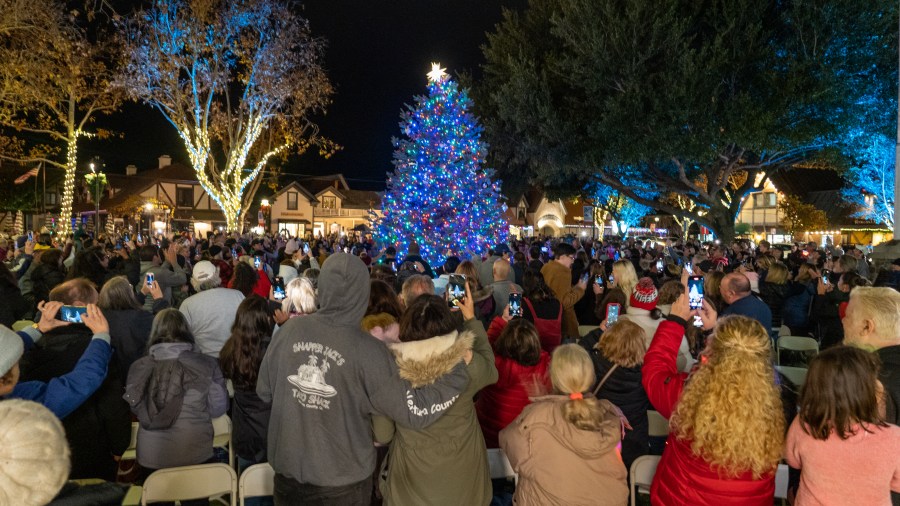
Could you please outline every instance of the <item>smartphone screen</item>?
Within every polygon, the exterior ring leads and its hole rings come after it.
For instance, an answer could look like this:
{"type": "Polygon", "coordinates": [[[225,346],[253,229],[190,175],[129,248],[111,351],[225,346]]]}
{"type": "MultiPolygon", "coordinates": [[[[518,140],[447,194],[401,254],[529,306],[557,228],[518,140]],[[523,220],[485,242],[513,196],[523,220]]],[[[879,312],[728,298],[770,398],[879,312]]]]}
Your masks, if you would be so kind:
{"type": "Polygon", "coordinates": [[[618,251],[614,253],[614,260],[616,261],[620,260],[620,255],[618,251]]]}
{"type": "Polygon", "coordinates": [[[547,253],[549,251],[547,247],[541,247],[541,251],[544,253],[547,253]]]}
{"type": "Polygon", "coordinates": [[[614,283],[614,275],[612,274],[611,273],[608,277],[608,281],[610,284],[614,283]]]}
{"type": "Polygon", "coordinates": [[[509,296],[509,315],[514,318],[521,317],[523,316],[522,295],[518,293],[510,293],[509,296]]]}
{"type": "Polygon", "coordinates": [[[689,274],[692,274],[693,272],[692,262],[687,262],[685,265],[685,269],[687,270],[689,274]]]}
{"type": "Polygon", "coordinates": [[[701,309],[704,296],[704,278],[701,276],[690,276],[688,280],[689,308],[693,310],[701,309]]]}
{"type": "Polygon", "coordinates": [[[620,312],[621,305],[617,303],[612,303],[607,305],[606,314],[606,321],[607,327],[611,326],[617,322],[620,312]]]}
{"type": "Polygon", "coordinates": [[[139,232],[137,235],[137,241],[139,242],[143,242],[142,236],[139,232]]]}
{"type": "Polygon", "coordinates": [[[83,306],[73,306],[64,305],[60,309],[57,319],[68,322],[75,323],[83,323],[82,316],[87,312],[87,308],[83,306]]]}
{"type": "Polygon", "coordinates": [[[828,285],[830,281],[830,271],[826,270],[823,270],[822,275],[822,281],[824,285],[828,285]]]}
{"type": "Polygon", "coordinates": [[[130,242],[130,235],[127,233],[125,233],[123,237],[125,242],[130,242]]]}
{"type": "Polygon", "coordinates": [[[656,268],[658,272],[659,272],[663,271],[664,267],[664,263],[662,259],[658,259],[656,263],[656,268]]]}
{"type": "Polygon", "coordinates": [[[155,281],[155,277],[153,273],[148,272],[146,275],[146,285],[148,288],[152,288],[155,281]]]}
{"type": "Polygon", "coordinates": [[[123,249],[123,242],[120,240],[116,242],[115,248],[116,250],[120,250],[123,249]]]}
{"type": "Polygon", "coordinates": [[[595,284],[602,286],[603,284],[603,277],[602,275],[598,275],[596,276],[595,277],[595,284]]]}
{"type": "Polygon", "coordinates": [[[33,231],[28,231],[28,241],[34,242],[34,238],[33,231]]]}
{"type": "Polygon", "coordinates": [[[274,279],[275,282],[273,288],[273,296],[276,301],[282,301],[286,296],[286,292],[283,278],[280,276],[276,276],[274,279]]]}
{"type": "Polygon", "coordinates": [[[254,267],[258,270],[259,270],[261,266],[261,262],[259,257],[254,257],[254,267]]]}
{"type": "Polygon", "coordinates": [[[452,274],[449,276],[448,291],[448,305],[451,307],[458,307],[460,300],[465,297],[465,290],[466,276],[462,274],[452,274]]]}
{"type": "Polygon", "coordinates": [[[238,259],[238,254],[237,249],[233,248],[232,247],[231,252],[232,258],[236,259],[237,257],[238,259]]]}

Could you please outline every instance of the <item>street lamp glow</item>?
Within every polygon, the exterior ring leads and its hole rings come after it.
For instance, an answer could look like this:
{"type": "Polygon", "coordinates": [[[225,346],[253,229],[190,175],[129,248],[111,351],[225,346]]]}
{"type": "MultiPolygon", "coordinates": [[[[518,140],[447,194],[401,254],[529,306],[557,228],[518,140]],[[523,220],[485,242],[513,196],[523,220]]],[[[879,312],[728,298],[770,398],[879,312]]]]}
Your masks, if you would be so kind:
{"type": "Polygon", "coordinates": [[[89,167],[92,173],[95,173],[95,165],[92,161],[89,165],[89,167]]]}
{"type": "Polygon", "coordinates": [[[267,207],[269,206],[269,202],[268,199],[262,199],[261,204],[263,207],[267,207]]]}
{"type": "Polygon", "coordinates": [[[148,203],[145,204],[145,209],[148,211],[152,211],[154,207],[153,204],[148,202],[148,203]]]}

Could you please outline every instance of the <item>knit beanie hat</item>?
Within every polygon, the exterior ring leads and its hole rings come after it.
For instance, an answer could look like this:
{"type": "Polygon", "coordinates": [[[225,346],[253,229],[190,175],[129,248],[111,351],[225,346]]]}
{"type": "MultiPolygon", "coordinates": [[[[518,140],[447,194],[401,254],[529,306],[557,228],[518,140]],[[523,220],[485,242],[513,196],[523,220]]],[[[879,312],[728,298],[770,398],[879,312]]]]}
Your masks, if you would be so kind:
{"type": "Polygon", "coordinates": [[[0,378],[10,371],[19,360],[23,354],[24,350],[22,339],[19,335],[5,326],[0,325],[0,378]]]}
{"type": "Polygon", "coordinates": [[[44,505],[51,501],[66,482],[70,469],[69,449],[61,422],[45,407],[34,402],[18,399],[0,401],[0,504],[31,506],[44,505]]]}
{"type": "Polygon", "coordinates": [[[630,306],[634,308],[639,308],[651,311],[657,307],[658,292],[650,278],[645,277],[640,279],[630,298],[630,306]]]}

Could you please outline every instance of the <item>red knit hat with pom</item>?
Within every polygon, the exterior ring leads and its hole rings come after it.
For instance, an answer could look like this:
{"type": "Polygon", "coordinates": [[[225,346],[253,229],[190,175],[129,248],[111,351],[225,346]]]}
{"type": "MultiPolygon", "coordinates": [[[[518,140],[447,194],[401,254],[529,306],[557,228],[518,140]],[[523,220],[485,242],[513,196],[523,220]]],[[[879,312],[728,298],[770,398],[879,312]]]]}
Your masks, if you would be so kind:
{"type": "Polygon", "coordinates": [[[630,298],[630,306],[634,308],[639,308],[651,311],[657,307],[658,292],[650,278],[645,277],[640,279],[635,289],[630,298]]]}

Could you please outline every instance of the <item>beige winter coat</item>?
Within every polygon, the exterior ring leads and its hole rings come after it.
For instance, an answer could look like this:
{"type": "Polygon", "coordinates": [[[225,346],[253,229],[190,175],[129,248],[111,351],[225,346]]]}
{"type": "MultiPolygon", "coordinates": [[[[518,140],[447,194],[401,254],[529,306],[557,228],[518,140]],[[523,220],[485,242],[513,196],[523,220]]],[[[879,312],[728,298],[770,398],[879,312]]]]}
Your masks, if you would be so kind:
{"type": "Polygon", "coordinates": [[[514,501],[517,506],[581,505],[588,506],[624,506],[628,501],[628,491],[625,468],[616,448],[621,439],[621,421],[613,405],[606,400],[598,401],[607,409],[599,432],[578,429],[563,417],[562,404],[569,401],[568,397],[554,395],[535,398],[515,421],[499,433],[499,442],[518,477],[514,501]]]}

